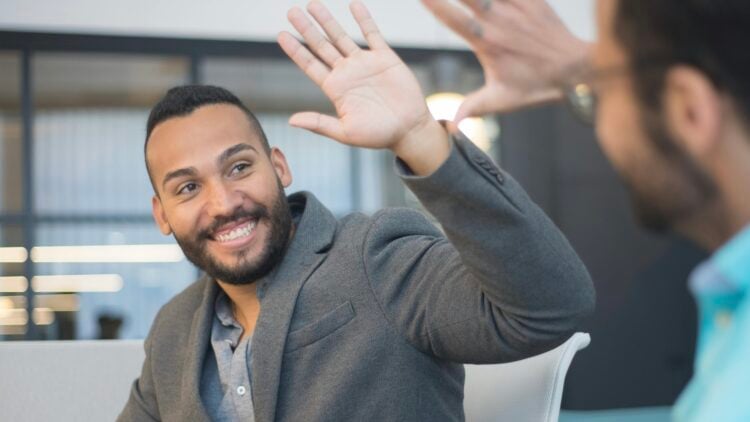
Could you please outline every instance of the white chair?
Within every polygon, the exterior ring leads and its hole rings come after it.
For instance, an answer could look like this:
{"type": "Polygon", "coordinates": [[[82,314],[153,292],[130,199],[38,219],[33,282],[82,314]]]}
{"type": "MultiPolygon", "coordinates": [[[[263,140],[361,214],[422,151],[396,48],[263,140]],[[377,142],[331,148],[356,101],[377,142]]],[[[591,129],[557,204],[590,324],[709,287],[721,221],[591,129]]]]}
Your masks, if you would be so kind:
{"type": "Polygon", "coordinates": [[[0,342],[0,421],[28,422],[51,421],[114,421],[127,400],[132,382],[139,376],[145,355],[142,341],[39,341],[35,342],[0,342]]]}
{"type": "Polygon", "coordinates": [[[568,368],[575,354],[590,344],[590,335],[585,333],[576,333],[563,344],[554,349],[539,355],[512,363],[489,365],[465,365],[466,375],[464,394],[464,408],[467,422],[557,422],[559,417],[563,387],[568,368]]]}
{"type": "MultiPolygon", "coordinates": [[[[47,421],[73,422],[84,421],[113,421],[126,402],[132,382],[139,376],[144,356],[143,341],[45,341],[41,342],[0,342],[0,421],[28,422],[47,421]]],[[[569,365],[575,353],[589,344],[589,334],[577,333],[561,346],[544,354],[513,363],[496,365],[466,365],[465,408],[467,421],[551,422],[558,420],[563,383],[569,365]]]]}

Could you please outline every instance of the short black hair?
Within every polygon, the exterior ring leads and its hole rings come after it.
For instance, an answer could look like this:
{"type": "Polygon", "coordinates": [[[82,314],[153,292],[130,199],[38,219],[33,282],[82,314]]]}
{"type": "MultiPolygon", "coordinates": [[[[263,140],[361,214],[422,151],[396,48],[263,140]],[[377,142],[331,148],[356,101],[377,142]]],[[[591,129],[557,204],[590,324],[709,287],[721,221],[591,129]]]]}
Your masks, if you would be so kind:
{"type": "MultiPolygon", "coordinates": [[[[149,178],[151,178],[151,173],[146,155],[146,149],[151,135],[155,127],[161,123],[172,118],[187,116],[200,107],[216,104],[227,104],[235,106],[242,110],[246,116],[253,130],[259,134],[264,150],[270,154],[270,146],[267,138],[257,118],[241,100],[227,89],[221,87],[208,85],[184,85],[169,89],[165,95],[151,110],[147,121],[146,132],[146,138],[144,144],[144,157],[149,178]]],[[[154,190],[158,193],[155,186],[154,190]]]]}
{"type": "Polygon", "coordinates": [[[688,65],[704,73],[716,88],[733,101],[737,111],[746,124],[750,122],[750,51],[746,44],[750,37],[750,0],[619,0],[615,14],[614,29],[615,36],[625,49],[630,61],[637,95],[648,112],[660,112],[662,104],[662,97],[666,75],[670,67],[677,65],[688,65]]]}

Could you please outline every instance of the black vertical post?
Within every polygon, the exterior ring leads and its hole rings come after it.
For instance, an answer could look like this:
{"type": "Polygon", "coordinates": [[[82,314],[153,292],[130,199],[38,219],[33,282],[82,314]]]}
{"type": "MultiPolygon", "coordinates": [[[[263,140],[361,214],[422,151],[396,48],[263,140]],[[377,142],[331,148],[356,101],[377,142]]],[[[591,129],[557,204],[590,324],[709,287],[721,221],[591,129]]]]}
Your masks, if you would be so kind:
{"type": "Polygon", "coordinates": [[[198,54],[193,54],[189,56],[189,84],[195,85],[197,84],[201,84],[203,79],[201,73],[200,66],[202,59],[198,54]]]}
{"type": "Polygon", "coordinates": [[[351,202],[353,211],[361,211],[363,207],[363,203],[361,191],[361,182],[362,178],[361,171],[361,155],[362,153],[360,149],[355,147],[350,147],[350,172],[351,202]]]}
{"type": "Polygon", "coordinates": [[[35,228],[33,194],[34,185],[32,164],[33,144],[34,140],[33,129],[33,82],[31,64],[31,53],[30,49],[23,49],[21,59],[21,95],[22,127],[22,148],[23,212],[23,242],[25,249],[29,252],[29,256],[24,265],[24,275],[29,281],[29,287],[25,293],[26,301],[26,308],[28,315],[27,327],[25,338],[29,340],[39,339],[38,329],[33,320],[34,298],[34,293],[31,285],[31,281],[34,275],[34,264],[30,256],[31,249],[35,244],[35,228]]]}

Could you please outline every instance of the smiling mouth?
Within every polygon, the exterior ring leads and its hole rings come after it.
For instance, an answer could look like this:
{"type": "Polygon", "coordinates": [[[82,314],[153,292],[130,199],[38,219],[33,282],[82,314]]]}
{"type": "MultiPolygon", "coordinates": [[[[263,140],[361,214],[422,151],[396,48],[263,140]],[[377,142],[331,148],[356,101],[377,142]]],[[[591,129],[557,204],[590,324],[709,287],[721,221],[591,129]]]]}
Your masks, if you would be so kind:
{"type": "Polygon", "coordinates": [[[249,237],[253,232],[257,225],[257,220],[253,219],[245,222],[229,229],[222,230],[214,234],[214,239],[220,243],[226,243],[249,237]]]}

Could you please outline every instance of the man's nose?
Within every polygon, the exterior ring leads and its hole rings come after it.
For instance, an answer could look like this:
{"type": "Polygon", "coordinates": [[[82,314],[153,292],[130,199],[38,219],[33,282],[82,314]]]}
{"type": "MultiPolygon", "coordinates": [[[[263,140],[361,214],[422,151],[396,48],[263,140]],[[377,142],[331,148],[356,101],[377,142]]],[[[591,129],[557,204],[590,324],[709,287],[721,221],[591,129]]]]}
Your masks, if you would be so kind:
{"type": "Polygon", "coordinates": [[[208,212],[211,217],[224,216],[228,216],[235,210],[242,205],[243,198],[241,193],[221,183],[215,183],[210,186],[208,205],[208,212]]]}

